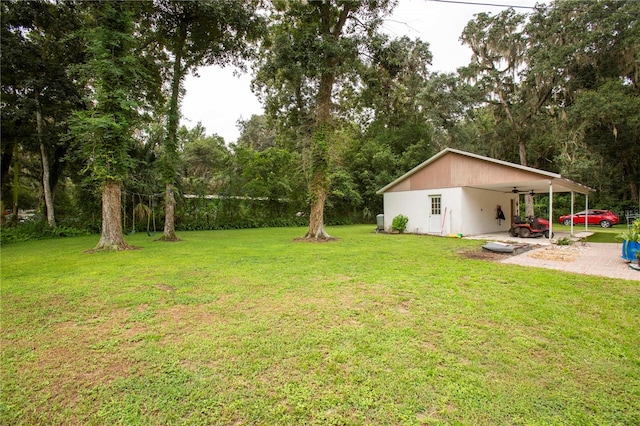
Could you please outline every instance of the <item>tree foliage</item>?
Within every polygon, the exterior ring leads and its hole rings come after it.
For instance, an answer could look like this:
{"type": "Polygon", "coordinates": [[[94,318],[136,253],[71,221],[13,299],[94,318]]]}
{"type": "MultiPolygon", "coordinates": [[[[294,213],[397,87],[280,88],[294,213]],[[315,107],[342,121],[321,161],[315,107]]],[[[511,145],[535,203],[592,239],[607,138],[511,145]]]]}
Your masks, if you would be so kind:
{"type": "Polygon", "coordinates": [[[176,229],[214,229],[229,227],[298,224],[307,219],[307,238],[328,238],[324,224],[373,219],[383,206],[377,190],[447,146],[556,172],[597,189],[590,204],[619,210],[638,207],[640,76],[640,2],[559,0],[522,14],[509,9],[497,14],[482,13],[469,22],[460,39],[473,49],[472,62],[455,73],[432,73],[428,41],[382,34],[380,28],[395,1],[222,1],[60,2],[42,1],[5,1],[1,2],[2,200],[17,207],[42,208],[50,224],[81,220],[93,230],[103,197],[109,237],[103,247],[124,247],[115,223],[130,226],[135,210],[151,210],[172,239],[176,229]],[[180,103],[184,94],[183,79],[203,65],[233,66],[240,70],[255,58],[253,88],[263,101],[266,114],[239,121],[241,136],[233,146],[199,124],[191,129],[180,127],[180,103]]]}
{"type": "Polygon", "coordinates": [[[2,157],[3,200],[7,192],[8,172],[16,144],[20,144],[23,156],[39,156],[42,187],[45,203],[44,208],[50,228],[55,226],[54,199],[56,187],[65,167],[68,144],[63,137],[66,132],[67,121],[73,110],[80,107],[78,89],[66,71],[67,67],[82,60],[83,50],[73,35],[80,27],[79,15],[73,4],[62,3],[58,4],[44,1],[24,2],[2,2],[2,157]]]}
{"type": "Polygon", "coordinates": [[[156,12],[156,37],[162,47],[168,51],[169,55],[171,81],[166,134],[164,142],[163,163],[163,177],[166,185],[165,198],[165,223],[162,241],[177,241],[174,224],[175,199],[174,192],[178,159],[177,150],[177,133],[179,122],[179,105],[182,92],[182,83],[186,75],[200,66],[213,64],[223,66],[229,63],[241,65],[241,60],[248,58],[251,54],[253,42],[260,36],[263,28],[263,20],[255,13],[259,2],[238,0],[194,1],[185,2],[169,0],[159,0],[155,2],[156,12]]]}
{"type": "Polygon", "coordinates": [[[95,250],[121,250],[129,248],[123,237],[121,218],[121,186],[133,164],[130,151],[134,143],[134,131],[143,118],[142,111],[153,109],[149,101],[155,99],[159,86],[137,50],[139,46],[135,37],[135,19],[144,3],[116,2],[87,3],[86,16],[87,26],[85,31],[87,62],[78,68],[78,76],[85,82],[86,94],[86,109],[76,111],[70,127],[73,136],[78,142],[78,152],[87,161],[86,168],[90,173],[90,178],[100,185],[102,194],[102,235],[95,250]]]}
{"type": "Polygon", "coordinates": [[[336,133],[339,127],[340,107],[336,102],[355,90],[354,84],[358,83],[358,70],[362,61],[362,52],[369,47],[368,39],[374,36],[380,27],[381,19],[395,6],[393,1],[325,1],[293,2],[275,1],[271,17],[272,23],[269,29],[269,38],[264,41],[259,68],[254,82],[265,103],[266,112],[280,121],[281,126],[297,129],[306,152],[310,200],[311,204],[308,229],[305,239],[330,239],[324,228],[324,207],[330,188],[330,151],[335,143],[336,133]]]}
{"type": "Polygon", "coordinates": [[[472,80],[484,94],[484,107],[493,123],[490,128],[496,157],[512,161],[517,153],[520,163],[558,172],[600,189],[596,199],[630,198],[638,202],[638,191],[637,154],[638,143],[634,110],[638,100],[638,28],[639,6],[637,2],[582,1],[561,0],[547,6],[541,4],[532,15],[517,14],[510,9],[496,15],[480,14],[467,25],[461,39],[473,49],[473,62],[461,71],[461,76],[472,80]],[[621,165],[616,171],[612,164],[621,165]],[[620,181],[626,188],[620,188],[620,181]]]}

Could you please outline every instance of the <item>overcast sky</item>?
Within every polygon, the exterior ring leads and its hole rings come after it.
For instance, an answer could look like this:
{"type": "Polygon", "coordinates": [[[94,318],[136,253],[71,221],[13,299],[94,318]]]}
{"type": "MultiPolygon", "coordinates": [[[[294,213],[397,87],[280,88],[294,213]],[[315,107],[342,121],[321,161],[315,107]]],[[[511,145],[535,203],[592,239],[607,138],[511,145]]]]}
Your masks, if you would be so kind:
{"type": "MultiPolygon", "coordinates": [[[[458,67],[468,64],[471,56],[471,51],[460,43],[459,38],[467,22],[473,18],[474,14],[485,12],[496,14],[506,8],[502,6],[486,6],[492,4],[532,7],[537,3],[548,3],[542,0],[400,0],[392,16],[384,22],[384,31],[399,37],[405,35],[428,42],[433,56],[431,71],[455,71],[458,67]],[[464,4],[473,2],[479,5],[464,4]]],[[[233,75],[234,68],[205,67],[198,70],[199,77],[189,76],[185,81],[186,94],[182,103],[182,123],[190,128],[201,122],[207,130],[207,134],[219,134],[228,143],[235,142],[240,134],[236,124],[239,119],[248,119],[254,114],[261,114],[263,110],[261,105],[250,89],[251,74],[247,74],[237,77],[233,75]]],[[[518,7],[516,11],[526,13],[532,10],[518,7]]]]}

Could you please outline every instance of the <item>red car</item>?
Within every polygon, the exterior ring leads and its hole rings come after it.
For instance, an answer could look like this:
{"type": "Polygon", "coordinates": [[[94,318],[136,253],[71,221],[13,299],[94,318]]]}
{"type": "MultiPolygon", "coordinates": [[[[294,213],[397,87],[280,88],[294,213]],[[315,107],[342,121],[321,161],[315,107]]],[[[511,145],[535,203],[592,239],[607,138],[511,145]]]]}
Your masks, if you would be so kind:
{"type": "MultiPolygon", "coordinates": [[[[604,228],[608,228],[618,223],[619,219],[618,215],[610,211],[606,210],[593,209],[588,211],[588,216],[586,211],[578,212],[573,215],[573,221],[574,225],[579,224],[584,224],[587,217],[588,217],[588,225],[598,225],[604,228]]],[[[564,215],[559,218],[560,223],[568,226],[571,225],[572,215],[564,215]]]]}

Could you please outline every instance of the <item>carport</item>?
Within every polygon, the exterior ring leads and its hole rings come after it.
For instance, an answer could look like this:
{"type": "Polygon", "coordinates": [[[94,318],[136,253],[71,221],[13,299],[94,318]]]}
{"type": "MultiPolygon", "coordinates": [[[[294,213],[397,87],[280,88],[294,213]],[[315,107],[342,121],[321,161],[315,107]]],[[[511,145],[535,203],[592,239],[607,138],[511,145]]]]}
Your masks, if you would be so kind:
{"type": "MultiPolygon", "coordinates": [[[[581,194],[585,196],[585,210],[588,215],[589,193],[594,191],[593,189],[565,178],[558,174],[517,165],[514,166],[532,170],[540,177],[521,181],[512,181],[496,183],[489,183],[482,185],[475,186],[475,188],[501,192],[511,192],[516,196],[519,204],[521,194],[527,195],[544,194],[548,194],[549,200],[549,219],[550,235],[553,233],[554,215],[553,210],[553,193],[565,193],[569,192],[571,195],[571,209],[570,213],[573,217],[575,210],[576,194],[581,194]]],[[[572,220],[570,228],[570,235],[574,237],[574,225],[572,220]]],[[[585,220],[585,231],[588,231],[588,220],[585,220]]],[[[519,206],[515,205],[514,210],[519,212],[519,206]]],[[[498,162],[501,160],[492,160],[498,162]]]]}

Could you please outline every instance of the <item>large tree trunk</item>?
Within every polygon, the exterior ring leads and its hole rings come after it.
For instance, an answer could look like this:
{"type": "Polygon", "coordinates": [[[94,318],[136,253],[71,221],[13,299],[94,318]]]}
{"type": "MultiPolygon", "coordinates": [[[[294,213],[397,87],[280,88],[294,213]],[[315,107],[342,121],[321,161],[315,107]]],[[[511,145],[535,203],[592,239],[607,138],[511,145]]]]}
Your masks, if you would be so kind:
{"type": "Polygon", "coordinates": [[[328,180],[324,172],[320,170],[315,170],[311,186],[312,200],[309,222],[309,227],[304,239],[324,240],[332,238],[326,231],[324,227],[324,208],[326,199],[328,184],[328,180]]]}
{"type": "Polygon", "coordinates": [[[534,197],[529,194],[525,194],[525,217],[534,217],[535,215],[534,197]]]}
{"type": "Polygon", "coordinates": [[[13,164],[12,163],[13,171],[13,202],[12,209],[13,213],[11,221],[15,226],[19,221],[18,217],[19,185],[19,164],[17,152],[18,152],[18,144],[16,143],[13,148],[13,154],[12,158],[13,164]]]}
{"type": "MultiPolygon", "coordinates": [[[[522,137],[518,137],[518,145],[520,161],[520,164],[524,166],[528,166],[527,154],[526,149],[526,144],[522,137]]],[[[535,216],[534,201],[533,196],[529,194],[525,194],[525,218],[535,216]]],[[[521,189],[526,190],[526,187],[521,189]]]]}
{"type": "Polygon", "coordinates": [[[45,207],[48,226],[52,228],[56,226],[54,211],[53,200],[53,195],[50,184],[50,176],[49,163],[45,148],[43,144],[40,144],[40,148],[42,159],[42,179],[43,189],[45,201],[45,207]]]}
{"type": "Polygon", "coordinates": [[[164,157],[165,203],[165,216],[163,236],[159,239],[160,241],[175,242],[180,241],[175,232],[175,199],[173,190],[177,175],[176,171],[177,157],[177,132],[179,121],[179,102],[181,82],[184,74],[182,66],[182,57],[188,30],[183,26],[178,33],[178,37],[175,42],[174,49],[174,59],[169,110],[167,120],[167,132],[164,144],[164,157]]]}
{"type": "Polygon", "coordinates": [[[113,251],[128,250],[133,248],[125,242],[123,234],[121,218],[121,190],[120,183],[110,179],[105,184],[102,193],[102,226],[101,237],[97,245],[92,251],[113,251]]]}
{"type": "Polygon", "coordinates": [[[525,141],[520,138],[519,137],[518,143],[518,147],[520,162],[520,164],[524,166],[528,166],[527,154],[526,149],[526,145],[525,141]]]}
{"type": "Polygon", "coordinates": [[[38,139],[40,147],[42,166],[42,180],[45,203],[46,216],[48,225],[52,228],[56,226],[55,219],[53,201],[53,196],[50,184],[51,180],[50,177],[51,177],[48,158],[44,144],[42,140],[43,130],[42,116],[39,99],[36,95],[36,126],[38,139]]]}
{"type": "Polygon", "coordinates": [[[174,193],[174,187],[172,183],[167,183],[165,189],[165,219],[163,235],[159,240],[161,241],[174,242],[180,241],[180,239],[176,236],[175,231],[175,224],[174,220],[175,216],[175,209],[176,203],[174,193]]]}
{"type": "MultiPolygon", "coordinates": [[[[332,136],[332,93],[336,77],[336,68],[342,60],[329,48],[324,53],[324,70],[321,75],[316,100],[315,132],[311,150],[311,168],[312,178],[310,188],[310,193],[312,201],[310,213],[309,227],[304,239],[325,240],[333,238],[324,230],[324,208],[330,186],[329,171],[329,153],[332,136]]],[[[345,2],[333,27],[330,2],[320,2],[318,6],[321,20],[319,29],[322,37],[326,39],[328,47],[333,42],[337,42],[341,36],[343,27],[347,21],[352,10],[358,7],[356,2],[345,2]]]]}
{"type": "Polygon", "coordinates": [[[324,209],[330,183],[328,175],[329,169],[329,138],[331,115],[331,95],[335,78],[332,73],[324,73],[321,78],[318,96],[316,115],[316,133],[312,142],[311,165],[312,178],[310,188],[310,193],[312,201],[310,213],[309,227],[305,239],[324,240],[332,238],[324,229],[324,209]]]}

